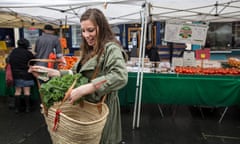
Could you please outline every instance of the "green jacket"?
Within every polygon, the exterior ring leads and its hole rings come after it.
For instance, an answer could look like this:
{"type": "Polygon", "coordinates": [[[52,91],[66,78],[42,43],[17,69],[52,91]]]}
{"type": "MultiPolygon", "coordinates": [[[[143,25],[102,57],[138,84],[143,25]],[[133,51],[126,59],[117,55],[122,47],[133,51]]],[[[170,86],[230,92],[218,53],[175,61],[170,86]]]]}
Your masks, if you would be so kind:
{"type": "MultiPolygon", "coordinates": [[[[122,139],[121,121],[120,110],[120,105],[118,95],[118,90],[122,88],[127,84],[128,78],[128,73],[126,67],[126,55],[123,51],[117,44],[111,42],[106,44],[104,52],[100,58],[99,63],[99,71],[96,77],[90,81],[94,83],[104,80],[108,80],[92,95],[85,96],[85,100],[92,102],[99,102],[102,96],[107,95],[105,102],[109,109],[109,114],[102,135],[101,144],[115,144],[119,143],[122,139]]],[[[97,66],[97,55],[88,61],[81,67],[80,72],[85,76],[91,79],[94,72],[97,66]]],[[[76,68],[78,64],[77,63],[73,69],[73,72],[76,72],[76,68]]]]}

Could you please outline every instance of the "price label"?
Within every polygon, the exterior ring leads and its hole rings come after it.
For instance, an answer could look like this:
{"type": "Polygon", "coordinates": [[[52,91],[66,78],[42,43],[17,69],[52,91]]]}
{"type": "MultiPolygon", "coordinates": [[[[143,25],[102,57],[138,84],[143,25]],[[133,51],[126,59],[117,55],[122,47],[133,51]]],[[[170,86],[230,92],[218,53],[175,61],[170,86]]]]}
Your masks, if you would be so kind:
{"type": "Polygon", "coordinates": [[[201,57],[200,55],[201,59],[205,59],[206,55],[203,53],[202,55],[201,53],[201,57]]]}

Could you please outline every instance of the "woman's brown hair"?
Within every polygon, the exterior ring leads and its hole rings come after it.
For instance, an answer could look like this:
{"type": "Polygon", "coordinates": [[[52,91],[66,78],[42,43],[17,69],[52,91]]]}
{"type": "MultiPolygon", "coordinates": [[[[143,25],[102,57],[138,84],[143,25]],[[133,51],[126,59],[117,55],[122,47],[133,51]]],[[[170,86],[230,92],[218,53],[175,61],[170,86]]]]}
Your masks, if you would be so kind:
{"type": "Polygon", "coordinates": [[[113,33],[109,24],[106,18],[102,12],[98,9],[94,8],[90,8],[83,13],[80,19],[80,22],[87,20],[88,20],[92,21],[95,26],[98,27],[96,44],[95,44],[94,48],[91,46],[89,46],[84,38],[82,38],[83,40],[81,45],[82,55],[82,59],[81,64],[83,64],[92,57],[96,55],[98,55],[98,60],[99,58],[103,52],[105,44],[108,42],[114,42],[119,43],[115,37],[114,33],[113,33]],[[89,50],[91,49],[93,50],[89,55],[89,50]]]}

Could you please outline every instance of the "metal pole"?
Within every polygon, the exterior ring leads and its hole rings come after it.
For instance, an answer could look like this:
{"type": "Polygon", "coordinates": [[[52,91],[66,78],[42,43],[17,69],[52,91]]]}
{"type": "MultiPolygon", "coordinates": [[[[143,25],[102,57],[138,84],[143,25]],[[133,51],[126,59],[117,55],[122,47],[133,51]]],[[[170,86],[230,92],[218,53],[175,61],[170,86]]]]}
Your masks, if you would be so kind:
{"type": "MultiPolygon", "coordinates": [[[[133,123],[132,127],[134,130],[136,123],[136,117],[138,116],[136,116],[138,101],[139,85],[140,76],[141,74],[139,70],[140,70],[140,62],[142,55],[142,45],[140,44],[139,56],[138,63],[139,63],[138,68],[137,76],[136,89],[135,97],[134,108],[133,119],[133,123]]],[[[142,20],[141,23],[142,23],[141,32],[141,39],[140,43],[142,43],[142,39],[143,33],[142,35],[143,29],[143,18],[140,20],[142,20]]],[[[141,11],[140,13],[141,17],[142,17],[141,11]]]]}
{"type": "Polygon", "coordinates": [[[148,14],[149,3],[145,3],[144,15],[143,22],[144,20],[143,24],[144,23],[143,27],[143,31],[141,37],[142,35],[141,42],[142,55],[141,68],[141,73],[140,88],[138,102],[138,108],[137,123],[137,128],[139,127],[140,119],[141,102],[142,96],[142,90],[143,78],[144,72],[143,74],[144,64],[145,51],[146,37],[147,27],[149,12],[148,14]],[[144,45],[144,50],[143,48],[144,45]]]}

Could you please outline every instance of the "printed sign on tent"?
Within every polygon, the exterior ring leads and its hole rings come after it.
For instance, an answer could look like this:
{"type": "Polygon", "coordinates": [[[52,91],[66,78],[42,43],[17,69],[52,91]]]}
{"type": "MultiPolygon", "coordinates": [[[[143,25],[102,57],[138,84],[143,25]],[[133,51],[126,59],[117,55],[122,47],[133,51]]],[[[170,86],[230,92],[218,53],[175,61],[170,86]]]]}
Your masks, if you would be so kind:
{"type": "Polygon", "coordinates": [[[169,42],[182,43],[187,43],[201,45],[205,45],[206,38],[207,34],[208,27],[207,25],[199,24],[178,23],[173,23],[167,22],[165,28],[165,41],[169,42]]]}

